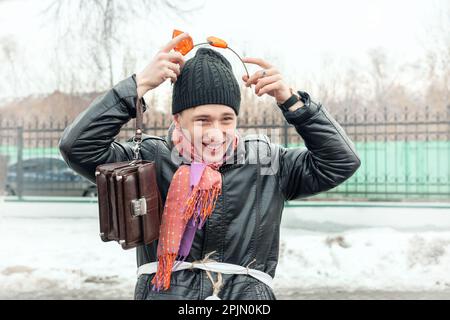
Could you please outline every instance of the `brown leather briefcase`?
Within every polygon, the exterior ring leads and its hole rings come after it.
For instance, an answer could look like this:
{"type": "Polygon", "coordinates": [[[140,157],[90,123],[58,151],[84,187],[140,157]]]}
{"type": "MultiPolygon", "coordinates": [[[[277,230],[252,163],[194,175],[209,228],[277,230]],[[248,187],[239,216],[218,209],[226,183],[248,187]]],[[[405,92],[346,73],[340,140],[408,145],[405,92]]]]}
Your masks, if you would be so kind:
{"type": "Polygon", "coordinates": [[[134,159],[130,161],[104,164],[97,166],[95,174],[98,196],[100,231],[100,236],[103,241],[116,241],[120,243],[123,249],[128,249],[145,244],[150,244],[159,237],[159,230],[163,208],[161,197],[156,178],[156,162],[138,159],[142,135],[142,103],[138,98],[136,109],[136,132],[133,138],[134,146],[134,159]]]}

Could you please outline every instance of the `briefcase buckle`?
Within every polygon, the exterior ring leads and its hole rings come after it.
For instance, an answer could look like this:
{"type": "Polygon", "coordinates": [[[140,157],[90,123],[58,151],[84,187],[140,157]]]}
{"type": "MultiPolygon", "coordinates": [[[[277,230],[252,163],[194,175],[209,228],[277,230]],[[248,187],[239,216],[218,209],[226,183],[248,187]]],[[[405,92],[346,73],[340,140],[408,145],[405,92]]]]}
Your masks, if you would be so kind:
{"type": "Polygon", "coordinates": [[[135,217],[142,216],[146,214],[147,212],[147,206],[145,197],[143,197],[139,199],[135,199],[131,201],[132,203],[132,216],[135,217]]]}

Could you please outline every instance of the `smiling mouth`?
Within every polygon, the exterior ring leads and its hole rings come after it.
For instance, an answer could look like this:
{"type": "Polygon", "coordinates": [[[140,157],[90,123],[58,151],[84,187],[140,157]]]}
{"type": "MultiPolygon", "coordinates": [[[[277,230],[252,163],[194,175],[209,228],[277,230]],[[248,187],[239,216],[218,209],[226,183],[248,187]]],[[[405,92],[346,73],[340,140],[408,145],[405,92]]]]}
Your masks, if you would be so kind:
{"type": "Polygon", "coordinates": [[[202,143],[204,147],[209,148],[207,149],[215,150],[221,147],[226,143],[224,142],[223,142],[219,144],[216,143],[212,144],[208,144],[202,143]]]}

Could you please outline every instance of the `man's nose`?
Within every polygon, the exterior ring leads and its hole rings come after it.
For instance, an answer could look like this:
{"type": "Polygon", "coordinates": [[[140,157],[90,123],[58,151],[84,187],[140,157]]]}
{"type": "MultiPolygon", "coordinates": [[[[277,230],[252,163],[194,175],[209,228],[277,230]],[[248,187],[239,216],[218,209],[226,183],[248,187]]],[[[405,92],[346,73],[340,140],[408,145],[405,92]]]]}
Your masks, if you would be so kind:
{"type": "Polygon", "coordinates": [[[215,129],[220,129],[220,122],[217,120],[216,120],[212,122],[213,124],[212,128],[213,127],[215,129]]]}
{"type": "Polygon", "coordinates": [[[221,130],[217,127],[216,127],[209,129],[207,135],[211,143],[212,142],[221,142],[223,139],[223,134],[221,130]]]}

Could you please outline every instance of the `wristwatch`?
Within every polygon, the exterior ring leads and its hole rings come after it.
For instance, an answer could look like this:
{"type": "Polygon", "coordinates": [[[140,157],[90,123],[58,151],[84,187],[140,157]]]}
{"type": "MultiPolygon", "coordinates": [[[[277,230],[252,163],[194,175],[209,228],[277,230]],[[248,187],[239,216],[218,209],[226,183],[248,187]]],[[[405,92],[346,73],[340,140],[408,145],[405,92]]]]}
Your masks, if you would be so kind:
{"type": "Polygon", "coordinates": [[[295,104],[300,100],[301,101],[306,105],[309,99],[309,95],[305,92],[299,91],[298,92],[299,95],[295,94],[292,88],[289,88],[292,94],[290,98],[288,98],[285,102],[281,103],[277,103],[278,107],[282,110],[285,111],[289,111],[289,108],[295,104]]]}

